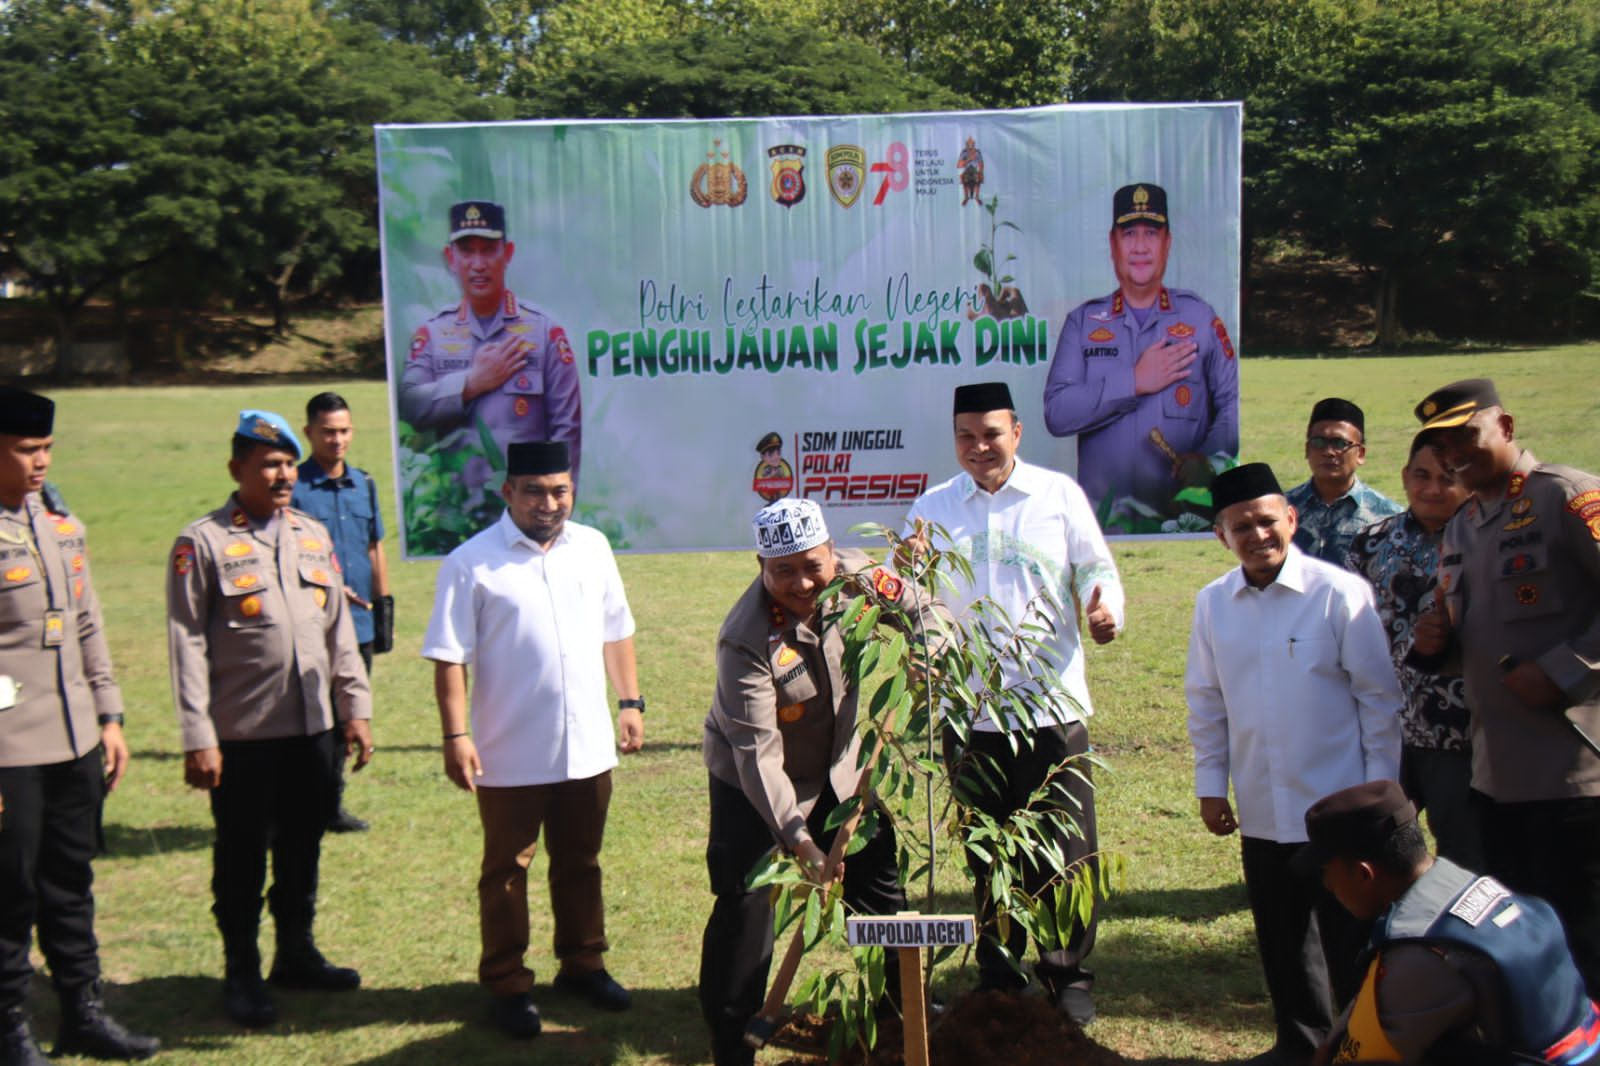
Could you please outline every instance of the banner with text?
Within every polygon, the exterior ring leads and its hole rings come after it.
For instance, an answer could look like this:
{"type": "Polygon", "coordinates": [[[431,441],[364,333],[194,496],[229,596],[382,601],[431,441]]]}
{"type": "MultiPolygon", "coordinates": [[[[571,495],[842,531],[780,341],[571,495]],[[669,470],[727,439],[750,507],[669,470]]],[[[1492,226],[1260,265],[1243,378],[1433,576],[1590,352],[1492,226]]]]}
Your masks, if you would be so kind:
{"type": "Polygon", "coordinates": [[[499,516],[506,446],[522,440],[568,440],[578,484],[574,517],[604,530],[618,550],[750,548],[750,519],[763,502],[794,494],[819,501],[837,538],[862,520],[898,526],[917,495],[960,472],[950,420],[953,388],[966,382],[1006,381],[1023,425],[1022,458],[1078,477],[1109,533],[1158,534],[1209,528],[1209,479],[1237,456],[1241,109],[1235,104],[1066,106],[1017,111],[804,118],[387,126],[377,128],[388,363],[401,529],[408,557],[440,556],[499,516]]]}

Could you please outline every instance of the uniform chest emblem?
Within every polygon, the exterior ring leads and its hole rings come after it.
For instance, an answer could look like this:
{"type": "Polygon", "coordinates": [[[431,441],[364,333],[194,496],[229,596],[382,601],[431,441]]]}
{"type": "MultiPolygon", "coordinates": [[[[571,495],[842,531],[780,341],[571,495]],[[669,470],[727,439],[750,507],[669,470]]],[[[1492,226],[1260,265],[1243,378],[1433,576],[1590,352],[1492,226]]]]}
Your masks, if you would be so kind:
{"type": "Polygon", "coordinates": [[[1193,326],[1180,322],[1168,327],[1167,332],[1167,336],[1177,338],[1186,339],[1194,336],[1196,332],[1193,326]]]}
{"type": "Polygon", "coordinates": [[[777,666],[784,667],[795,661],[799,656],[798,652],[793,648],[785,645],[780,647],[776,659],[777,666]]]}
{"type": "Polygon", "coordinates": [[[321,587],[314,590],[313,598],[319,608],[325,607],[327,600],[327,593],[321,587]]]}
{"type": "Polygon", "coordinates": [[[1185,407],[1189,406],[1192,401],[1192,392],[1189,386],[1185,385],[1178,385],[1175,391],[1174,397],[1179,406],[1185,407]]]}
{"type": "Polygon", "coordinates": [[[1516,598],[1519,604],[1529,606],[1537,604],[1539,597],[1539,590],[1537,586],[1532,584],[1521,584],[1516,591],[1516,598]]]}
{"type": "Polygon", "coordinates": [[[80,554],[73,557],[71,561],[71,568],[74,573],[81,573],[85,565],[85,560],[84,556],[80,554]]]}
{"type": "Polygon", "coordinates": [[[253,550],[252,545],[246,541],[239,541],[229,544],[224,550],[224,555],[229,557],[236,558],[251,554],[253,550]]]}
{"type": "Polygon", "coordinates": [[[872,576],[873,587],[879,595],[888,600],[899,600],[903,591],[903,583],[901,579],[884,568],[880,567],[874,570],[872,576]]]}
{"type": "Polygon", "coordinates": [[[75,523],[68,521],[62,521],[55,526],[56,533],[63,536],[71,535],[77,532],[78,528],[75,523]]]}
{"type": "Polygon", "coordinates": [[[84,583],[82,579],[77,579],[74,583],[74,590],[73,594],[75,599],[82,599],[84,591],[84,583]]]}
{"type": "Polygon", "coordinates": [[[1087,339],[1091,341],[1103,343],[1114,339],[1115,335],[1112,331],[1104,327],[1098,327],[1087,335],[1087,339]]]}
{"type": "Polygon", "coordinates": [[[319,569],[314,569],[311,575],[313,581],[320,583],[328,583],[330,578],[326,571],[319,569]]]}
{"type": "Polygon", "coordinates": [[[1533,501],[1527,498],[1523,498],[1516,501],[1511,508],[1511,512],[1513,516],[1521,516],[1526,514],[1532,509],[1533,501]]]}
{"type": "Polygon", "coordinates": [[[1091,320],[1101,322],[1108,322],[1113,318],[1109,311],[1090,313],[1087,317],[1091,320]]]}
{"type": "Polygon", "coordinates": [[[323,550],[323,545],[321,541],[315,538],[306,537],[301,539],[300,546],[302,550],[310,552],[317,552],[323,550]]]}
{"type": "Polygon", "coordinates": [[[235,588],[244,589],[248,589],[254,587],[260,583],[260,578],[254,574],[243,574],[233,579],[232,583],[235,588]]]}
{"type": "Polygon", "coordinates": [[[1529,514],[1514,519],[1502,528],[1504,532],[1512,532],[1523,529],[1536,523],[1538,516],[1533,514],[1529,514]]]}
{"type": "Polygon", "coordinates": [[[1532,569],[1534,565],[1533,557],[1525,553],[1518,553],[1507,560],[1503,565],[1503,576],[1510,576],[1522,573],[1532,569]]]}
{"type": "Polygon", "coordinates": [[[260,597],[255,595],[251,595],[243,599],[240,604],[240,612],[246,617],[256,617],[261,613],[262,605],[260,597]]]}
{"type": "Polygon", "coordinates": [[[779,709],[777,713],[780,722],[787,724],[792,724],[798,721],[804,716],[805,710],[804,705],[798,703],[785,706],[779,709]]]}
{"type": "Polygon", "coordinates": [[[529,388],[531,384],[530,380],[526,374],[520,375],[516,378],[516,385],[518,388],[525,389],[529,388]]]}
{"type": "Polygon", "coordinates": [[[30,567],[16,567],[4,571],[4,579],[8,582],[15,583],[19,583],[26,580],[32,575],[32,571],[30,567]]]}
{"type": "Polygon", "coordinates": [[[517,397],[513,404],[513,408],[514,414],[518,417],[526,417],[530,410],[530,406],[528,400],[524,397],[517,397]]]}

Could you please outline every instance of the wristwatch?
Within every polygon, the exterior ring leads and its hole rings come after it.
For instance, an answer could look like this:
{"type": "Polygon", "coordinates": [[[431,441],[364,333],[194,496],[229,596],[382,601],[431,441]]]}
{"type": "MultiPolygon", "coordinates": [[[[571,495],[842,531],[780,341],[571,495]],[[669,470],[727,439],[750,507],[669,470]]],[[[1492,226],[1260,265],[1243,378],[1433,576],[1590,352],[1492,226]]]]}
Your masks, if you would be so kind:
{"type": "Polygon", "coordinates": [[[637,709],[642,716],[646,710],[646,704],[643,698],[635,699],[622,699],[618,701],[618,710],[632,708],[637,709]]]}
{"type": "Polygon", "coordinates": [[[98,715],[98,724],[101,726],[112,724],[122,725],[124,721],[124,715],[121,713],[109,713],[98,715]]]}

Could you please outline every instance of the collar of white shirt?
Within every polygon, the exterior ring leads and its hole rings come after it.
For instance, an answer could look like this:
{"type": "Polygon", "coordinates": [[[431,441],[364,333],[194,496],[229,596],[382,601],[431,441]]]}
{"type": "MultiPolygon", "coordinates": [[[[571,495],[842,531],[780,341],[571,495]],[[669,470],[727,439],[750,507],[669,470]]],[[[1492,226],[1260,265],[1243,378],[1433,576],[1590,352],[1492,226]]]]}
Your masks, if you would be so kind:
{"type": "MultiPolygon", "coordinates": [[[[1008,490],[1014,490],[1024,495],[1032,495],[1037,493],[1041,486],[1041,470],[1017,458],[1008,480],[994,493],[984,493],[990,496],[996,496],[1008,490]]],[[[962,496],[964,501],[969,501],[980,492],[984,492],[970,474],[964,474],[965,479],[962,496]]]]}
{"type": "Polygon", "coordinates": [[[570,531],[568,525],[564,523],[560,533],[547,545],[542,545],[522,532],[512,519],[508,509],[503,511],[500,520],[500,527],[508,549],[521,545],[541,554],[546,554],[556,547],[568,542],[570,531]]]}
{"type": "MultiPolygon", "coordinates": [[[[1281,586],[1290,592],[1301,594],[1305,592],[1306,586],[1304,554],[1292,543],[1288,548],[1283,565],[1271,584],[1258,591],[1265,591],[1275,585],[1281,586]]],[[[1243,568],[1241,565],[1229,574],[1228,581],[1229,596],[1236,597],[1253,587],[1246,580],[1243,568]]]]}

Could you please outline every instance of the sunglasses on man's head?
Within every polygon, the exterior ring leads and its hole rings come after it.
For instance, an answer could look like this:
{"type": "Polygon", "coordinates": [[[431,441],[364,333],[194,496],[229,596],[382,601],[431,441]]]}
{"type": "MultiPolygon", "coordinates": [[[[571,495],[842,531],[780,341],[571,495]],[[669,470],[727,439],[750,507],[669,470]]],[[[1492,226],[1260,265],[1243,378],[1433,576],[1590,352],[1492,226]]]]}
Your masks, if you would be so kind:
{"type": "Polygon", "coordinates": [[[1336,452],[1343,453],[1354,447],[1358,446],[1359,442],[1338,437],[1318,436],[1312,436],[1307,439],[1307,446],[1315,450],[1322,450],[1331,449],[1336,452]]]}

